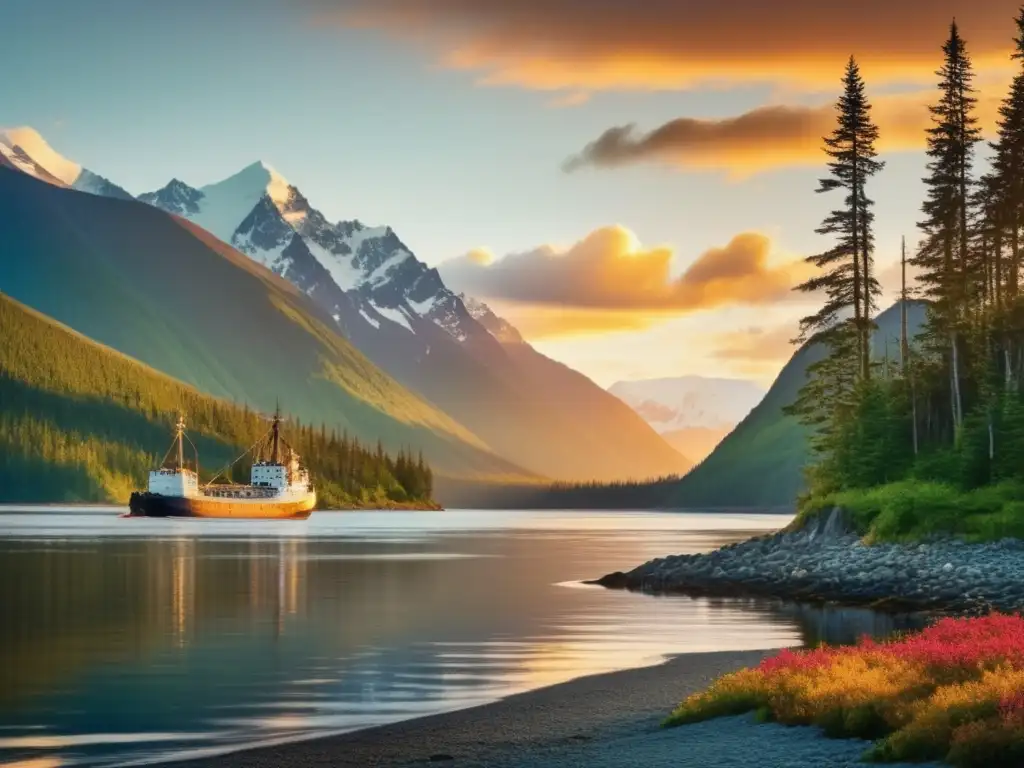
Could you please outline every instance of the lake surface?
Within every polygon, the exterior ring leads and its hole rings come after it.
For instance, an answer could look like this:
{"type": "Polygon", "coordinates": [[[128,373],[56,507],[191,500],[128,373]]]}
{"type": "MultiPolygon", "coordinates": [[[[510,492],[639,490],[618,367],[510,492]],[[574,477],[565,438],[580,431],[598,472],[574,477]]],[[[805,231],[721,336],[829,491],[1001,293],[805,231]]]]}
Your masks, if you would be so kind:
{"type": "Polygon", "coordinates": [[[491,511],[319,513],[302,522],[121,519],[117,509],[0,508],[0,763],[45,768],[67,765],[118,765],[215,754],[237,748],[347,731],[481,703],[587,674],[652,664],[677,653],[781,647],[826,640],[845,643],[864,633],[884,635],[898,628],[896,620],[861,610],[798,607],[771,601],[648,596],[582,586],[577,582],[637,565],[656,556],[708,550],[789,523],[789,516],[633,513],[491,511]]]}

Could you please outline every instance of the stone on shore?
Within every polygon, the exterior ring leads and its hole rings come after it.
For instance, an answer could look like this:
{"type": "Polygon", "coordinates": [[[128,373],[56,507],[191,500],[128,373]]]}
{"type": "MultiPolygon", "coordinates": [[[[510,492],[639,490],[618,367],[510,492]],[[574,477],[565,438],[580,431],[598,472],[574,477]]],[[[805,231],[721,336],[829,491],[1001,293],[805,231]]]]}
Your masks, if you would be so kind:
{"type": "Polygon", "coordinates": [[[938,610],[964,614],[985,613],[992,609],[1008,612],[1024,611],[1024,542],[1014,539],[972,545],[954,538],[939,538],[919,544],[889,544],[865,545],[854,531],[846,514],[837,508],[797,530],[788,530],[752,539],[703,554],[671,556],[652,560],[627,573],[611,573],[594,582],[609,588],[654,592],[677,592],[700,595],[757,595],[854,605],[866,605],[891,611],[938,610]]]}

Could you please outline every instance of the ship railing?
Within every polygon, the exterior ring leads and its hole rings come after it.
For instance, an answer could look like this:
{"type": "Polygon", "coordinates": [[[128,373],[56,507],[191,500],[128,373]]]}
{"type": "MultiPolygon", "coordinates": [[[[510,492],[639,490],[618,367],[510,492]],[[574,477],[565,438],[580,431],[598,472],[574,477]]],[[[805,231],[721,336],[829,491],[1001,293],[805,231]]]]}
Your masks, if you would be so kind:
{"type": "Polygon", "coordinates": [[[217,498],[270,498],[276,495],[279,489],[268,487],[228,484],[216,484],[204,487],[203,491],[204,495],[217,498]]]}

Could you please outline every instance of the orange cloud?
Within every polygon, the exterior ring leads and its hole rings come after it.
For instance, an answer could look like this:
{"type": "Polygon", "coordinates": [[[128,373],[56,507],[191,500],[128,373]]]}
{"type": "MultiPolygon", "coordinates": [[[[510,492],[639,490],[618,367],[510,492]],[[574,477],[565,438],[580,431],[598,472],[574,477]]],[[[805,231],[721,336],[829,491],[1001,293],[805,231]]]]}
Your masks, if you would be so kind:
{"type": "Polygon", "coordinates": [[[579,309],[515,303],[493,302],[493,309],[512,324],[524,338],[533,341],[628,332],[644,331],[672,315],[621,310],[579,309]]]}
{"type": "Polygon", "coordinates": [[[478,251],[438,266],[446,282],[458,291],[503,304],[503,311],[529,337],[640,329],[670,317],[731,305],[768,305],[790,299],[793,286],[808,276],[810,268],[801,261],[770,264],[771,242],[757,232],[738,235],[727,246],[707,250],[678,277],[671,275],[675,253],[668,247],[645,249],[631,231],[618,225],[597,230],[569,248],[561,249],[549,245],[492,261],[482,261],[478,251]]]}
{"type": "MultiPolygon", "coordinates": [[[[823,165],[827,159],[823,151],[823,138],[834,130],[836,117],[833,103],[813,107],[780,105],[761,107],[735,117],[717,120],[681,118],[669,122],[647,133],[641,133],[632,125],[611,128],[565,163],[565,170],[571,172],[587,166],[609,168],[644,162],[670,165],[687,170],[719,170],[740,176],[792,165],[823,165]]],[[[877,148],[882,152],[923,150],[931,122],[928,106],[937,98],[933,91],[881,96],[874,100],[873,115],[881,131],[877,148]]],[[[984,130],[990,134],[996,123],[1002,96],[984,95],[979,99],[978,115],[984,130]]]]}
{"type": "Polygon", "coordinates": [[[851,53],[857,54],[868,82],[932,82],[950,20],[956,16],[979,69],[1005,67],[1015,31],[1013,21],[1020,0],[985,0],[968,4],[960,0],[861,0],[852,14],[848,5],[812,0],[647,0],[641,4],[609,0],[305,0],[314,8],[318,22],[332,22],[350,27],[379,30],[406,40],[417,40],[435,48],[444,66],[479,73],[481,85],[509,85],[546,90],[592,91],[602,89],[674,89],[726,82],[789,82],[817,85],[834,81],[834,69],[851,53]]]}

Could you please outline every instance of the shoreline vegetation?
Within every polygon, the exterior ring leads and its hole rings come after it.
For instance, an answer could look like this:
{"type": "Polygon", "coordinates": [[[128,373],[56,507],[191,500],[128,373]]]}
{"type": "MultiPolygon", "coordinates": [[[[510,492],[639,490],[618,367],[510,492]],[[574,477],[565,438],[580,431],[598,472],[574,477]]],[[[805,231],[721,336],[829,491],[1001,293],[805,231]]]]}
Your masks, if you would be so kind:
{"type": "Polygon", "coordinates": [[[829,738],[873,740],[863,759],[876,762],[942,760],[959,768],[1008,768],[1024,764],[1024,617],[994,614],[978,619],[944,619],[922,631],[879,644],[865,637],[855,646],[818,648],[796,652],[785,650],[753,667],[725,675],[703,692],[688,696],[667,719],[664,725],[677,726],[754,712],[759,722],[816,726],[829,738]]]}
{"type": "Polygon", "coordinates": [[[685,698],[665,723],[677,726],[754,712],[759,721],[818,727],[826,736],[875,740],[863,757],[876,762],[939,760],[964,768],[1024,765],[1024,533],[1024,161],[1024,7],[1016,20],[1014,83],[1001,106],[987,171],[975,173],[975,154],[981,138],[970,55],[955,21],[946,42],[927,141],[928,162],[920,241],[909,258],[904,239],[898,356],[879,361],[871,349],[876,302],[881,293],[874,266],[874,213],[867,183],[885,168],[874,149],[879,134],[856,59],[848,60],[834,133],[825,139],[829,173],[817,191],[843,194],[840,202],[817,231],[834,239],[831,248],[806,260],[819,272],[796,290],[822,297],[821,309],[801,320],[799,342],[819,344],[825,354],[807,368],[807,381],[784,413],[799,420],[808,435],[809,455],[796,521],[785,530],[702,554],[664,557],[596,580],[605,587],[702,595],[745,595],[941,614],[924,630],[880,644],[865,640],[854,646],[785,652],[754,667],[724,676],[702,692],[685,698]],[[908,331],[907,264],[917,268],[917,297],[926,303],[924,327],[912,338],[908,331]]]}
{"type": "Polygon", "coordinates": [[[806,381],[784,412],[800,421],[810,440],[805,492],[797,501],[797,518],[789,530],[704,555],[662,558],[625,573],[608,574],[598,584],[653,591],[734,592],[885,606],[961,611],[965,600],[1009,610],[1024,609],[1024,561],[1018,553],[1024,545],[1024,230],[1024,28],[1024,7],[1015,20],[1014,81],[1001,106],[990,166],[979,174],[974,159],[981,138],[976,111],[978,99],[968,47],[954,20],[944,46],[927,142],[928,163],[920,242],[909,257],[904,240],[898,356],[880,361],[872,353],[876,300],[881,294],[874,267],[874,212],[868,183],[885,169],[875,148],[879,133],[856,58],[849,58],[836,108],[836,128],[823,142],[829,168],[817,191],[837,195],[838,204],[816,231],[832,238],[831,248],[805,260],[818,272],[795,290],[823,299],[820,309],[801,320],[798,342],[818,345],[823,353],[807,367],[806,381]],[[905,279],[908,264],[918,269],[917,299],[924,301],[924,325],[911,339],[907,322],[912,290],[905,279]]]}

